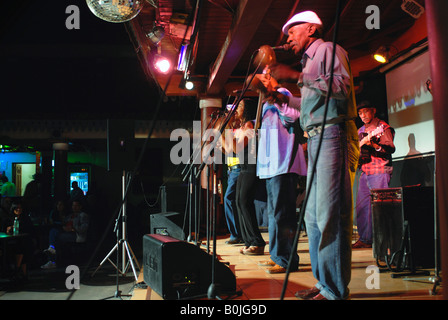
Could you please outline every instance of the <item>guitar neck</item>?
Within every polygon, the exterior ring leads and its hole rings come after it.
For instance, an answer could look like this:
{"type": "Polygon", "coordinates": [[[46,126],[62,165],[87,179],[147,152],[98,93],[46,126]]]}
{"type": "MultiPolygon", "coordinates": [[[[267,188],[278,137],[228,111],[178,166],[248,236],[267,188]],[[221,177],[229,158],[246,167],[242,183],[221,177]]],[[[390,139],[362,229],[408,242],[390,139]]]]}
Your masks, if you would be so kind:
{"type": "Polygon", "coordinates": [[[380,125],[374,130],[368,133],[366,133],[366,136],[362,138],[359,142],[359,147],[361,147],[371,140],[374,137],[380,137],[384,132],[384,130],[383,125],[380,125]]]}

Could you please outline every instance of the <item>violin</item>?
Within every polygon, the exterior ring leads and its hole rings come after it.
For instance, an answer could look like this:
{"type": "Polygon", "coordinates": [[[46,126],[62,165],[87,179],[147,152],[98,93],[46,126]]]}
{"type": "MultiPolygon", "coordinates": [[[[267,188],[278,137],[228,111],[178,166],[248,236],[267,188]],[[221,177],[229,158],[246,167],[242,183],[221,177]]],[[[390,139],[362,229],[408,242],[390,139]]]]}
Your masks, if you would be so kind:
{"type": "Polygon", "coordinates": [[[250,86],[255,90],[259,92],[259,97],[256,116],[254,129],[256,133],[261,125],[261,119],[262,107],[265,96],[268,91],[272,91],[275,86],[269,85],[273,81],[277,82],[272,78],[270,76],[266,76],[270,65],[276,63],[276,56],[274,51],[271,46],[266,45],[262,45],[259,49],[257,54],[254,60],[254,64],[258,70],[263,70],[264,75],[260,77],[256,75],[252,80],[250,86]],[[259,79],[263,77],[265,79],[259,79]]]}

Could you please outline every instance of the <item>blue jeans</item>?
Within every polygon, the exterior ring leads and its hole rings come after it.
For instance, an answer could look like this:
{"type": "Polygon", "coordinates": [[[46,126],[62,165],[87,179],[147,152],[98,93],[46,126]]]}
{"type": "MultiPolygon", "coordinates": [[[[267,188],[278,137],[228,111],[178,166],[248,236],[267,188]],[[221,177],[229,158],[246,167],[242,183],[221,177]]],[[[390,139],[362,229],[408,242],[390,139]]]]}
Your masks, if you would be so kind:
{"type": "Polygon", "coordinates": [[[60,228],[51,228],[49,232],[49,245],[55,248],[58,236],[61,230],[60,228]]]}
{"type": "Polygon", "coordinates": [[[236,186],[239,174],[241,170],[239,168],[228,171],[228,175],[227,186],[226,192],[224,196],[224,206],[225,216],[228,228],[230,235],[230,240],[242,239],[239,229],[240,231],[237,213],[238,215],[236,204],[236,186]]]}
{"type": "Polygon", "coordinates": [[[291,267],[291,271],[297,270],[299,262],[299,258],[297,254],[297,244],[293,248],[294,242],[294,238],[297,227],[296,207],[297,187],[298,175],[292,173],[288,173],[266,179],[267,201],[268,221],[269,243],[269,250],[271,258],[274,262],[282,267],[287,268],[291,254],[293,254],[291,267]]]}
{"type": "Polygon", "coordinates": [[[309,243],[309,250],[313,274],[318,282],[316,286],[324,297],[334,300],[347,298],[349,293],[348,285],[351,279],[351,247],[352,225],[352,195],[349,164],[350,164],[347,137],[343,125],[336,124],[325,129],[321,148],[314,177],[311,182],[311,173],[316,157],[320,134],[312,137],[308,140],[308,153],[309,159],[307,189],[309,193],[309,198],[306,206],[305,219],[309,243]]]}
{"type": "Polygon", "coordinates": [[[391,175],[387,173],[368,175],[367,176],[363,171],[360,176],[359,181],[356,204],[357,220],[356,220],[358,232],[361,241],[368,244],[372,244],[372,222],[371,203],[370,190],[380,188],[388,188],[391,175]]]}
{"type": "Polygon", "coordinates": [[[267,227],[268,225],[268,219],[267,206],[267,202],[255,199],[254,202],[256,213],[257,221],[259,226],[262,227],[267,227]]]}

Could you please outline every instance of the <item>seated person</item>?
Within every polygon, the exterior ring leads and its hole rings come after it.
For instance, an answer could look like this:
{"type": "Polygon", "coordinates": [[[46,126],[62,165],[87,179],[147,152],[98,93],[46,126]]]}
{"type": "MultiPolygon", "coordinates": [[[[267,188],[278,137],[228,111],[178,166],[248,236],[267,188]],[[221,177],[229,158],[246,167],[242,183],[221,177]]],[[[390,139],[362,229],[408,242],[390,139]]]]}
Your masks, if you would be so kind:
{"type": "Polygon", "coordinates": [[[54,209],[52,210],[51,211],[49,215],[48,220],[49,225],[53,228],[58,228],[56,229],[62,230],[62,227],[66,219],[69,217],[70,213],[67,204],[64,200],[60,200],[56,201],[54,209]]]}
{"type": "Polygon", "coordinates": [[[34,247],[33,238],[34,240],[34,228],[31,220],[28,215],[24,213],[21,203],[13,203],[11,206],[11,213],[8,220],[5,221],[6,233],[12,235],[14,227],[14,223],[16,216],[19,222],[19,229],[18,234],[23,236],[12,239],[8,243],[8,251],[14,254],[15,260],[15,269],[14,273],[15,277],[25,279],[27,278],[27,264],[31,259],[34,247]]]}
{"type": "Polygon", "coordinates": [[[89,217],[86,213],[82,211],[82,205],[80,201],[73,201],[72,206],[72,214],[68,216],[63,225],[61,230],[57,228],[53,228],[50,230],[49,241],[49,248],[44,251],[49,254],[50,258],[48,262],[40,267],[43,269],[47,269],[56,267],[56,254],[68,243],[82,243],[87,241],[87,233],[89,225],[89,217]]]}

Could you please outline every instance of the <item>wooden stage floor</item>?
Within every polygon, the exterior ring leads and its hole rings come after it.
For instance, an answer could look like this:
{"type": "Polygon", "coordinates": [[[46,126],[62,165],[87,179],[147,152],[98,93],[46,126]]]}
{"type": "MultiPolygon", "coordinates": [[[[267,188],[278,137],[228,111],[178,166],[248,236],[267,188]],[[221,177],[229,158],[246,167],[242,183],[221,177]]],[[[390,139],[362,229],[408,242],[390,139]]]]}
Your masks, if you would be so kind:
{"type": "MultiPolygon", "coordinates": [[[[392,278],[393,271],[383,271],[379,273],[378,288],[368,288],[366,280],[371,279],[372,273],[368,270],[368,266],[377,266],[371,249],[354,249],[352,256],[352,279],[350,285],[350,300],[443,300],[441,284],[436,287],[436,294],[432,294],[433,284],[430,279],[434,274],[434,269],[428,269],[430,276],[416,275],[405,278],[392,278]]],[[[235,274],[237,290],[242,291],[241,295],[231,300],[280,300],[286,274],[267,274],[266,267],[258,266],[258,262],[269,258],[269,249],[267,244],[264,256],[247,256],[239,253],[240,246],[232,246],[225,244],[227,238],[217,239],[217,256],[221,262],[227,262],[235,274]]],[[[314,286],[315,280],[312,274],[308,249],[308,240],[304,234],[299,240],[298,251],[300,258],[299,271],[290,273],[284,300],[299,300],[293,295],[296,291],[309,288],[314,286]]],[[[149,287],[145,288],[135,288],[131,300],[164,300],[154,291],[149,287]]],[[[143,270],[139,274],[139,281],[144,281],[143,270]]],[[[268,233],[263,233],[264,238],[268,241],[268,233]]]]}

